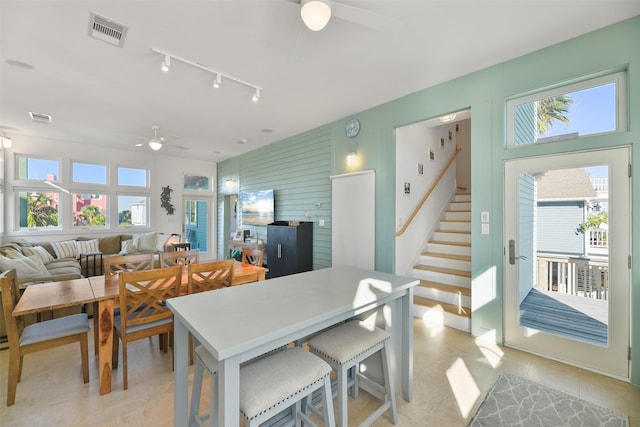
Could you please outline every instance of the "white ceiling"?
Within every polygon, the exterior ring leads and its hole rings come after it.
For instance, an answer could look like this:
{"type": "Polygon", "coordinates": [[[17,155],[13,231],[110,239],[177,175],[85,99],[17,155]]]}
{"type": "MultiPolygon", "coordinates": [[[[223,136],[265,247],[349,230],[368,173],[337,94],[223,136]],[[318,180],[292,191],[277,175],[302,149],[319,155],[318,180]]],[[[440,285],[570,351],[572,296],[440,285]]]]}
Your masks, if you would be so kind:
{"type": "Polygon", "coordinates": [[[167,143],[159,153],[203,160],[219,161],[348,116],[402,96],[640,14],[640,1],[587,0],[417,1],[343,1],[348,4],[394,18],[402,23],[401,31],[389,33],[333,17],[321,32],[308,31],[300,19],[299,5],[289,0],[177,1],[0,1],[0,131],[9,136],[23,135],[151,152],[145,142],[153,135],[152,125],[158,125],[167,143]],[[161,49],[263,88],[260,103],[251,102],[252,89],[224,80],[221,89],[212,89],[213,75],[173,60],[169,74],[160,72],[161,57],[150,49],[161,49]],[[93,11],[129,27],[122,49],[88,36],[89,12],[93,11]],[[28,111],[52,115],[52,124],[33,123],[28,111]],[[20,61],[35,67],[31,70],[6,64],[6,60],[20,61]]]}

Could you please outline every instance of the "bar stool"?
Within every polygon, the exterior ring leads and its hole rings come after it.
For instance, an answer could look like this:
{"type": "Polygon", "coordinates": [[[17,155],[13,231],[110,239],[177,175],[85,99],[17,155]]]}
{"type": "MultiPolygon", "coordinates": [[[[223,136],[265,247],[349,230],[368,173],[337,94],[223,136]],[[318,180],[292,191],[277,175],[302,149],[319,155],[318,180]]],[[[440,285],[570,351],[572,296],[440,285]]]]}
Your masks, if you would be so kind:
{"type": "MultiPolygon", "coordinates": [[[[316,426],[306,413],[306,399],[317,390],[321,391],[323,401],[325,426],[335,427],[330,380],[331,367],[320,358],[298,347],[282,350],[278,350],[251,360],[240,367],[240,412],[247,427],[256,427],[288,408],[294,406],[290,425],[299,425],[301,419],[306,424],[316,426]]],[[[217,406],[217,376],[218,362],[202,345],[195,348],[196,358],[189,426],[202,425],[202,420],[211,419],[210,426],[217,426],[216,412],[217,406]],[[204,368],[211,374],[210,413],[200,416],[199,409],[204,368]]]]}
{"type": "Polygon", "coordinates": [[[383,371],[385,395],[384,403],[364,421],[360,425],[369,425],[388,410],[390,419],[393,424],[397,424],[397,410],[393,380],[390,371],[390,336],[388,332],[376,327],[370,329],[354,319],[313,337],[308,343],[310,353],[316,354],[326,361],[337,373],[338,427],[347,427],[348,423],[347,398],[347,391],[351,387],[353,396],[357,397],[358,388],[357,371],[359,365],[363,360],[380,351],[383,371]],[[353,371],[350,380],[348,373],[351,368],[353,371]]]}

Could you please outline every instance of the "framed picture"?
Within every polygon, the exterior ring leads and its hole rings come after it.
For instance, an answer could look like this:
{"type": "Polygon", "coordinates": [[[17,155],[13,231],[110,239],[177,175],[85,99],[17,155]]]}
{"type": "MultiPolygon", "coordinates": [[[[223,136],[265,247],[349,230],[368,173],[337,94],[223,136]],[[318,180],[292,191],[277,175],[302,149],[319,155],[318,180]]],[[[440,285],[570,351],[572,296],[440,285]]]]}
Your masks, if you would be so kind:
{"type": "Polygon", "coordinates": [[[445,140],[443,139],[445,138],[440,138],[440,143],[441,147],[444,147],[445,140]]]}
{"type": "Polygon", "coordinates": [[[410,195],[410,182],[404,182],[404,194],[406,195],[410,195]]]}
{"type": "Polygon", "coordinates": [[[422,176],[424,171],[424,168],[423,163],[418,163],[417,168],[417,172],[419,176],[422,176]]]}
{"type": "Polygon", "coordinates": [[[233,238],[234,241],[243,241],[243,229],[237,229],[237,230],[233,238]]]}
{"type": "Polygon", "coordinates": [[[208,176],[194,175],[184,175],[184,184],[183,188],[191,190],[210,190],[210,182],[208,176]]]}
{"type": "Polygon", "coordinates": [[[430,160],[435,160],[435,155],[433,151],[434,150],[429,150],[429,156],[430,160]]]}
{"type": "Polygon", "coordinates": [[[451,141],[452,139],[452,133],[449,129],[448,134],[448,140],[451,141]]]}

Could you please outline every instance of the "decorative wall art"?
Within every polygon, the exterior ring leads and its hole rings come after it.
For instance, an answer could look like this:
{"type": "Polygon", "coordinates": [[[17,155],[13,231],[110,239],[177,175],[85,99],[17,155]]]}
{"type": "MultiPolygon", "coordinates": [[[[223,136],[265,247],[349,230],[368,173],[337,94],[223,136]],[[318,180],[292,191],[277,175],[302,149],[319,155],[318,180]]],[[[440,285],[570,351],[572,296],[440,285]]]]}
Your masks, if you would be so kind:
{"type": "Polygon", "coordinates": [[[422,176],[424,172],[424,167],[423,163],[418,163],[417,167],[417,171],[419,176],[422,176]]]}
{"type": "Polygon", "coordinates": [[[209,177],[205,176],[193,175],[184,175],[184,189],[197,190],[209,190],[209,177]]]}
{"type": "Polygon", "coordinates": [[[410,182],[404,182],[404,194],[406,195],[410,195],[411,192],[410,187],[411,186],[410,182]]]}
{"type": "Polygon", "coordinates": [[[444,144],[445,142],[444,138],[440,138],[440,145],[443,149],[444,148],[444,144]]]}
{"type": "Polygon", "coordinates": [[[162,187],[162,190],[160,198],[161,200],[161,207],[165,209],[167,213],[167,215],[174,215],[175,209],[174,205],[171,202],[171,193],[174,191],[169,187],[171,186],[165,186],[167,187],[162,187]]]}
{"type": "Polygon", "coordinates": [[[450,142],[452,139],[452,133],[449,129],[448,134],[448,138],[450,142]]]}
{"type": "Polygon", "coordinates": [[[429,150],[429,156],[430,160],[435,160],[435,155],[433,151],[434,150],[429,150]]]}

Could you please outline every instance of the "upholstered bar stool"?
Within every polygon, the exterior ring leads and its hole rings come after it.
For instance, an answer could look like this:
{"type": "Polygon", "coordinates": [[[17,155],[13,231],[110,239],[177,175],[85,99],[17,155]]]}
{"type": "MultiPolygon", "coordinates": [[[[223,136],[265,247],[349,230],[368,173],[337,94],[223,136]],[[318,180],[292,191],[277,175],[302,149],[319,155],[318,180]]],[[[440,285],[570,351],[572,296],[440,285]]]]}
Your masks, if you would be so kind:
{"type": "MultiPolygon", "coordinates": [[[[240,371],[240,413],[247,427],[256,427],[272,418],[287,408],[292,407],[292,418],[287,425],[300,425],[300,420],[304,420],[305,425],[316,426],[306,413],[306,400],[317,390],[321,390],[324,411],[323,418],[326,426],[335,427],[330,380],[331,367],[320,358],[298,347],[272,352],[265,356],[257,358],[241,366],[240,371]]],[[[202,345],[195,348],[196,355],[192,399],[190,413],[190,426],[199,425],[209,417],[211,426],[216,426],[217,390],[217,361],[202,345]],[[210,413],[200,417],[199,412],[203,374],[205,367],[211,375],[210,413]]]]}
{"type": "Polygon", "coordinates": [[[352,395],[357,398],[358,383],[356,370],[361,362],[375,353],[380,352],[383,372],[385,395],[384,403],[364,421],[360,425],[369,425],[388,410],[390,420],[393,424],[397,424],[397,409],[395,396],[394,383],[390,373],[390,336],[388,332],[376,327],[372,329],[355,320],[345,323],[313,337],[308,343],[309,351],[323,358],[337,372],[338,427],[348,427],[347,396],[348,388],[353,388],[352,395]],[[350,369],[354,369],[351,382],[348,373],[350,369]]]}

